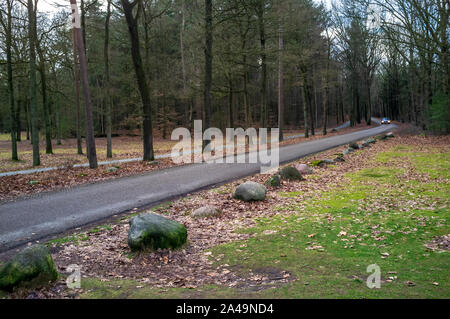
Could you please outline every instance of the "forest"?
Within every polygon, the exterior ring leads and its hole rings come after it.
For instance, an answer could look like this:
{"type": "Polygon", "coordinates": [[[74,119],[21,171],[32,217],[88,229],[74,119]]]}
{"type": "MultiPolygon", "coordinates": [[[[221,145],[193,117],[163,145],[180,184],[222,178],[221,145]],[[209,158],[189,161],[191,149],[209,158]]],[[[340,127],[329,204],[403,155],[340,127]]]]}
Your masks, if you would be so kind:
{"type": "Polygon", "coordinates": [[[449,83],[449,2],[444,0],[348,0],[323,2],[310,0],[85,0],[54,3],[51,11],[41,9],[44,0],[2,0],[0,6],[0,132],[11,135],[11,160],[18,160],[17,142],[24,138],[21,131],[33,145],[33,165],[39,165],[39,139],[45,140],[45,153],[52,154],[52,143],[60,144],[62,139],[77,138],[78,154],[83,154],[82,140],[87,139],[87,153],[92,168],[96,166],[95,137],[107,137],[107,157],[112,157],[113,137],[125,134],[143,135],[145,160],[153,159],[153,136],[169,139],[172,130],[177,127],[191,127],[194,120],[203,120],[205,127],[279,127],[283,138],[283,130],[302,129],[307,137],[349,120],[351,126],[363,123],[370,125],[372,116],[412,123],[421,129],[444,135],[450,132],[449,83]],[[79,17],[72,23],[71,3],[79,6],[79,17]]]}

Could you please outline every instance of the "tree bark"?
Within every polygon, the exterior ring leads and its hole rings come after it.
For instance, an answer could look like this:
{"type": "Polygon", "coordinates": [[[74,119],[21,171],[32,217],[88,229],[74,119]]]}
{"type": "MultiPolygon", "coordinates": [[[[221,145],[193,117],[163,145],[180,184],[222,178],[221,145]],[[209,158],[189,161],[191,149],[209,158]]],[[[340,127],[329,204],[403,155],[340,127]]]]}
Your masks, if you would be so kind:
{"type": "Polygon", "coordinates": [[[90,92],[87,69],[87,64],[84,45],[82,35],[82,31],[80,27],[79,17],[77,4],[75,0],[71,0],[73,21],[73,25],[78,52],[80,64],[81,82],[82,82],[85,105],[86,127],[86,140],[89,165],[91,169],[97,168],[98,166],[95,142],[94,133],[92,114],[92,108],[90,92]]]}
{"type": "Polygon", "coordinates": [[[33,0],[28,0],[28,15],[29,23],[28,27],[29,47],[29,59],[30,82],[30,107],[31,113],[32,133],[33,155],[33,166],[39,166],[40,164],[39,142],[38,117],[37,103],[36,72],[36,54],[35,50],[36,38],[36,12],[33,6],[33,0]]]}
{"type": "Polygon", "coordinates": [[[261,92],[260,100],[261,105],[260,110],[261,114],[260,119],[261,117],[261,127],[267,127],[267,114],[268,116],[267,107],[267,73],[266,50],[265,28],[264,15],[264,2],[260,0],[259,6],[257,9],[257,13],[259,30],[261,58],[261,81],[260,94],[261,92]]]}
{"type": "MultiPolygon", "coordinates": [[[[279,142],[283,141],[283,122],[284,100],[284,89],[283,82],[284,78],[283,69],[283,31],[282,22],[280,16],[279,29],[279,45],[278,68],[278,118],[279,138],[279,142]]],[[[279,13],[281,17],[281,12],[279,12],[279,13]]]]}
{"type": "Polygon", "coordinates": [[[110,76],[109,53],[109,28],[111,13],[111,0],[108,0],[107,5],[107,11],[105,21],[105,34],[104,51],[105,73],[105,93],[106,115],[106,124],[107,146],[107,158],[112,158],[112,140],[111,133],[112,129],[111,110],[111,105],[112,97],[111,99],[110,80],[110,76]]]}
{"type": "Polygon", "coordinates": [[[2,22],[3,26],[5,27],[6,41],[7,68],[8,88],[8,94],[10,110],[10,118],[11,152],[11,158],[14,162],[18,160],[17,144],[16,137],[17,131],[15,115],[14,96],[13,74],[12,69],[12,54],[11,50],[12,42],[12,0],[7,0],[7,21],[6,25],[2,22]]]}
{"type": "Polygon", "coordinates": [[[140,7],[141,3],[136,0],[131,3],[127,0],[120,0],[124,11],[130,37],[132,58],[143,107],[143,146],[144,150],[143,161],[153,161],[154,157],[152,129],[151,101],[145,73],[140,52],[140,48],[138,26],[138,22],[140,7]],[[136,16],[133,16],[133,8],[138,4],[136,16]]]}
{"type": "MultiPolygon", "coordinates": [[[[210,128],[211,124],[211,107],[212,99],[211,95],[212,79],[212,64],[213,60],[212,49],[213,45],[212,14],[212,0],[205,0],[205,81],[204,94],[205,116],[205,121],[204,130],[210,128]]],[[[204,146],[208,145],[211,142],[208,140],[204,142],[204,146]]]]}

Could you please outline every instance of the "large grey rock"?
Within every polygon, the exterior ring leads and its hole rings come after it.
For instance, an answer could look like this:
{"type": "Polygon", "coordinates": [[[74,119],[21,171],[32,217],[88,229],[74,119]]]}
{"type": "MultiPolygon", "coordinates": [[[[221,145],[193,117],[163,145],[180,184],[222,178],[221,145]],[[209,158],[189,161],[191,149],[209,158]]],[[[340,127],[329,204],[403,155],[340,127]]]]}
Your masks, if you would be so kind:
{"type": "Polygon", "coordinates": [[[177,248],[186,243],[187,237],[187,231],[184,225],[155,213],[145,213],[134,217],[130,221],[130,229],[128,235],[128,244],[132,251],[150,249],[150,250],[177,248]]]}
{"type": "Polygon", "coordinates": [[[34,287],[48,284],[48,282],[56,280],[58,277],[58,273],[56,269],[51,255],[47,247],[40,245],[34,245],[25,248],[0,268],[0,289],[10,291],[14,288],[20,286],[34,287]]]}
{"type": "Polygon", "coordinates": [[[313,170],[309,165],[305,164],[298,164],[297,166],[296,164],[296,169],[303,175],[313,174],[313,170]]]}
{"type": "Polygon", "coordinates": [[[295,167],[291,166],[287,166],[280,169],[279,173],[282,179],[293,180],[303,180],[301,173],[295,167]]]}
{"type": "Polygon", "coordinates": [[[264,183],[267,185],[273,187],[277,187],[281,186],[281,178],[279,174],[276,174],[272,176],[264,183]]]}
{"type": "Polygon", "coordinates": [[[196,218],[201,218],[216,217],[220,215],[221,215],[222,212],[217,208],[216,207],[211,205],[209,205],[202,207],[198,208],[191,213],[191,217],[196,218]]]}
{"type": "Polygon", "coordinates": [[[372,138],[369,138],[365,140],[365,143],[372,144],[376,143],[376,139],[372,138]]]}
{"type": "Polygon", "coordinates": [[[265,186],[255,182],[249,181],[248,181],[236,187],[234,194],[233,193],[233,198],[242,200],[247,202],[252,201],[261,201],[265,199],[267,190],[265,186]]]}

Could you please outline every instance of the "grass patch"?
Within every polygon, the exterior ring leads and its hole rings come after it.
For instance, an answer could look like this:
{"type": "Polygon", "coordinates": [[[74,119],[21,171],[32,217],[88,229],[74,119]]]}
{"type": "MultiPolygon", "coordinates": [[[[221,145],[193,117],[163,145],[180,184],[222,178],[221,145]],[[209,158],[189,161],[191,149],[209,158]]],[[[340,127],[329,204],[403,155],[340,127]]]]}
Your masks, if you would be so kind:
{"type": "Polygon", "coordinates": [[[80,244],[80,242],[88,241],[89,237],[85,234],[77,234],[75,235],[67,236],[54,239],[51,240],[46,243],[47,246],[60,246],[67,243],[71,242],[72,243],[76,246],[80,244]]]}
{"type": "MultiPolygon", "coordinates": [[[[322,193],[320,199],[310,200],[297,206],[291,204],[290,209],[297,208],[298,214],[258,220],[257,226],[246,231],[255,234],[253,238],[216,247],[212,250],[214,255],[224,254],[225,258],[221,262],[236,268],[243,276],[261,267],[277,267],[291,272],[298,280],[274,290],[267,290],[255,293],[255,297],[274,298],[450,298],[450,288],[448,272],[450,264],[449,252],[429,251],[424,245],[434,238],[450,233],[449,224],[448,198],[450,193],[448,183],[428,182],[407,179],[403,168],[390,165],[364,169],[345,175],[350,181],[332,191],[322,193]],[[375,263],[381,267],[382,284],[381,289],[370,289],[366,287],[367,267],[375,263]],[[404,282],[413,282],[415,286],[409,286],[404,282]]],[[[446,153],[423,153],[413,152],[413,147],[405,146],[378,155],[377,161],[402,157],[411,162],[417,172],[428,174],[432,179],[436,174],[449,167],[446,153]]],[[[297,192],[286,192],[279,195],[286,197],[297,197],[297,192]]]]}

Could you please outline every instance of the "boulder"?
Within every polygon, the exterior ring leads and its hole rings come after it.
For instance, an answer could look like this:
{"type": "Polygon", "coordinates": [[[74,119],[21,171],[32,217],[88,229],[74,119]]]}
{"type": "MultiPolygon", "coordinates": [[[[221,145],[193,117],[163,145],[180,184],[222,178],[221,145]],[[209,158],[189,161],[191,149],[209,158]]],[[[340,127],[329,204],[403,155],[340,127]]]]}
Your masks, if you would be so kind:
{"type": "Polygon", "coordinates": [[[298,164],[297,166],[296,164],[296,169],[303,175],[313,174],[313,169],[309,166],[306,164],[298,164]]]}
{"type": "Polygon", "coordinates": [[[333,164],[336,162],[334,160],[330,159],[324,159],[322,162],[322,164],[333,164]]]}
{"type": "Polygon", "coordinates": [[[370,144],[365,141],[361,144],[361,148],[365,148],[370,146],[370,144]]]}
{"type": "Polygon", "coordinates": [[[267,190],[265,186],[255,182],[249,181],[248,181],[236,187],[234,194],[233,193],[233,198],[245,201],[245,202],[256,201],[262,201],[265,199],[267,190]]]}
{"type": "Polygon", "coordinates": [[[184,225],[155,213],[146,213],[133,217],[130,221],[130,227],[128,235],[128,244],[132,251],[148,249],[154,250],[161,249],[174,249],[179,247],[186,243],[187,237],[187,231],[184,225]]]}
{"type": "Polygon", "coordinates": [[[365,140],[365,143],[372,144],[376,143],[376,139],[372,138],[369,138],[365,140]]]}
{"type": "Polygon", "coordinates": [[[291,166],[287,166],[280,169],[279,173],[282,179],[291,180],[303,180],[301,173],[295,167],[291,166]]]}
{"type": "Polygon", "coordinates": [[[342,154],[344,155],[348,155],[351,151],[348,150],[350,149],[345,149],[347,150],[344,150],[342,154]]]}
{"type": "Polygon", "coordinates": [[[40,286],[48,284],[48,282],[56,280],[58,277],[58,273],[56,269],[51,255],[47,247],[40,245],[34,245],[26,247],[0,268],[0,289],[10,291],[14,288],[19,286],[34,287],[40,286]]]}
{"type": "Polygon", "coordinates": [[[277,187],[281,186],[281,176],[278,174],[276,174],[272,176],[264,183],[268,186],[273,187],[277,187]]]}
{"type": "Polygon", "coordinates": [[[191,217],[196,218],[203,218],[216,217],[220,215],[221,215],[222,212],[214,206],[210,205],[209,205],[202,207],[198,208],[191,213],[191,217]]]}
{"type": "Polygon", "coordinates": [[[359,148],[359,145],[355,142],[353,142],[349,144],[349,148],[356,150],[360,149],[359,148]]]}

